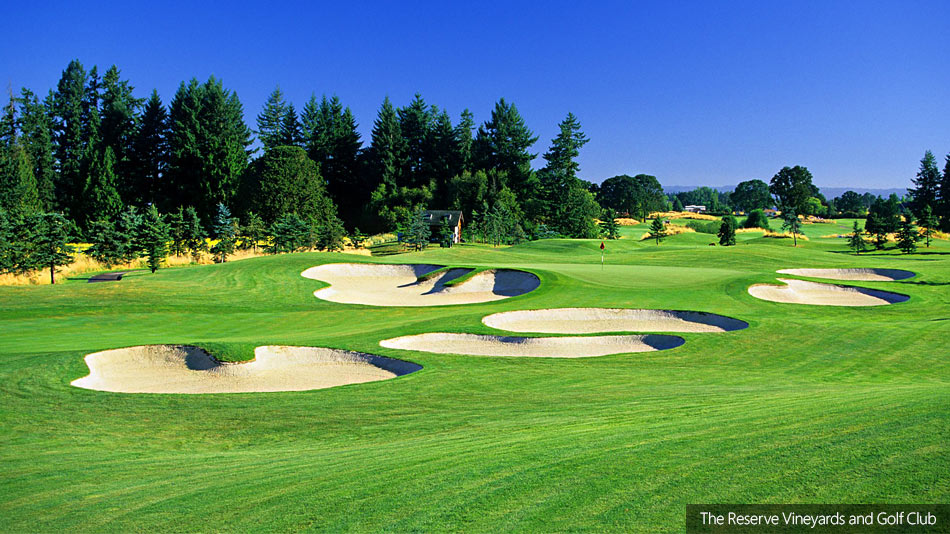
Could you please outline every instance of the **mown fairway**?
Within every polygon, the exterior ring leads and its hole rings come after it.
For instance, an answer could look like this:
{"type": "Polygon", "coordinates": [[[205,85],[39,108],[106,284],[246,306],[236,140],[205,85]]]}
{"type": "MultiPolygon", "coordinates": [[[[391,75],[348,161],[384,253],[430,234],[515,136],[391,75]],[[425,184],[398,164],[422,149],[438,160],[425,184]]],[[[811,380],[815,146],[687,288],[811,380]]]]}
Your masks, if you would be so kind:
{"type": "Polygon", "coordinates": [[[944,240],[907,258],[893,252],[847,255],[845,240],[819,237],[850,230],[850,220],[838,224],[805,226],[811,240],[793,249],[789,242],[740,233],[737,247],[709,247],[715,236],[683,233],[659,245],[636,241],[648,225],[625,229],[626,239],[608,243],[607,266],[601,269],[599,241],[554,240],[498,249],[472,245],[380,259],[316,253],[259,258],[220,265],[138,272],[117,283],[0,288],[0,531],[239,531],[310,530],[503,532],[600,531],[682,532],[686,504],[709,502],[947,502],[950,498],[950,247],[944,240]],[[151,343],[188,343],[206,346],[222,358],[245,359],[260,344],[311,345],[344,348],[412,360],[424,366],[423,371],[393,380],[309,392],[201,395],[142,395],[103,393],[70,387],[69,382],[88,373],[82,356],[96,350],[151,343]],[[497,311],[565,306],[642,307],[714,312],[750,322],[747,330],[717,334],[682,334],[687,344],[669,351],[572,360],[463,357],[382,349],[377,342],[389,337],[435,331],[493,333],[479,319],[497,311]],[[323,284],[298,276],[306,267],[340,261],[422,262],[523,268],[539,274],[543,286],[526,296],[493,303],[427,308],[381,308],[324,302],[311,296],[323,284]],[[870,308],[813,307],[760,301],[747,294],[749,284],[775,282],[775,269],[798,267],[875,267],[908,269],[919,275],[904,282],[845,282],[910,295],[908,303],[870,308]]]}

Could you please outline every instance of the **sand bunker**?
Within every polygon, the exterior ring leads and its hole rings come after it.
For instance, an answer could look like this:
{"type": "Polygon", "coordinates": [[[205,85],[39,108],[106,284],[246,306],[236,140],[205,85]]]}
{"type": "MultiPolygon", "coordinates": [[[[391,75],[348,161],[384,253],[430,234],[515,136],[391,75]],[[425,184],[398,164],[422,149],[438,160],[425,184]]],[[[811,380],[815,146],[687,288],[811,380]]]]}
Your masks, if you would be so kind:
{"type": "Polygon", "coordinates": [[[473,270],[458,268],[441,271],[421,281],[417,278],[442,268],[442,266],[418,264],[412,265],[361,264],[346,263],[342,264],[326,264],[305,270],[301,276],[326,282],[331,286],[316,291],[314,295],[321,299],[340,303],[382,306],[430,306],[477,303],[499,300],[528,293],[540,285],[539,277],[523,271],[500,269],[483,271],[454,286],[446,286],[445,284],[471,272],[473,270]]]}
{"type": "Polygon", "coordinates": [[[875,306],[891,304],[909,300],[908,296],[890,292],[868,289],[780,278],[778,280],[788,285],[783,286],[762,284],[752,286],[747,290],[753,297],[774,302],[834,306],[875,306]]]}
{"type": "Polygon", "coordinates": [[[807,277],[843,280],[868,281],[892,281],[908,279],[916,274],[907,270],[887,269],[863,268],[839,269],[808,269],[785,269],[776,271],[781,274],[787,274],[807,277]]]}
{"type": "Polygon", "coordinates": [[[219,393],[297,391],[327,388],[341,385],[383,380],[407,374],[422,369],[418,364],[373,355],[341,350],[315,347],[263,346],[255,348],[255,360],[243,363],[225,363],[219,361],[199,347],[178,345],[149,345],[102,351],[87,355],[85,360],[90,370],[90,375],[73,381],[72,385],[82,388],[123,393],[219,393]]]}
{"type": "Polygon", "coordinates": [[[573,337],[544,337],[532,338],[450,333],[430,333],[394,338],[380,341],[382,347],[447,354],[489,356],[574,358],[600,356],[612,354],[654,351],[674,348],[683,344],[684,340],[678,336],[658,335],[636,335],[573,337]]]}
{"type": "Polygon", "coordinates": [[[579,334],[632,331],[687,332],[721,332],[739,330],[749,327],[746,322],[723,316],[708,313],[685,311],[639,309],[589,308],[560,308],[503,312],[486,316],[481,320],[485,325],[498,329],[517,332],[562,333],[579,334]]]}

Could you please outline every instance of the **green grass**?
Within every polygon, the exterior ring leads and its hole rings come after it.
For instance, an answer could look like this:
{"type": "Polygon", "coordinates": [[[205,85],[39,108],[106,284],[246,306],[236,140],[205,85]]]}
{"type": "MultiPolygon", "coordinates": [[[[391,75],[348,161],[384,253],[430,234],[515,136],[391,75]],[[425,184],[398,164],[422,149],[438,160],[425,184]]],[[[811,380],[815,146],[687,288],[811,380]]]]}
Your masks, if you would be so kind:
{"type": "Polygon", "coordinates": [[[847,255],[845,240],[819,238],[838,231],[807,224],[810,240],[793,249],[789,241],[741,233],[736,247],[708,247],[714,236],[682,233],[660,244],[636,241],[649,224],[623,228],[624,239],[607,242],[606,265],[601,267],[600,241],[548,240],[512,247],[460,246],[384,258],[312,253],[265,257],[224,264],[169,269],[112,283],[0,288],[0,531],[382,531],[547,532],[560,531],[683,532],[685,504],[716,502],[948,502],[950,496],[950,368],[950,246],[943,240],[913,256],[892,251],[847,255]],[[71,388],[69,382],[88,373],[82,356],[97,350],[149,343],[186,343],[204,346],[221,359],[246,360],[260,344],[316,345],[363,351],[416,361],[425,369],[393,380],[305,392],[202,395],[128,395],[71,388]],[[434,331],[492,333],[480,318],[498,311],[561,306],[644,307],[713,312],[748,321],[749,329],[721,334],[682,334],[687,344],[669,351],[572,360],[471,357],[382,349],[377,342],[390,337],[434,331]],[[323,283],[298,276],[307,267],[326,262],[385,261],[519,268],[539,274],[543,285],[529,295],[490,303],[426,308],[388,308],[330,303],[311,296],[323,283]],[[919,275],[905,282],[851,284],[911,294],[907,303],[874,308],[813,307],[760,301],[747,294],[749,284],[775,281],[775,269],[798,267],[876,267],[909,269],[919,275]]]}

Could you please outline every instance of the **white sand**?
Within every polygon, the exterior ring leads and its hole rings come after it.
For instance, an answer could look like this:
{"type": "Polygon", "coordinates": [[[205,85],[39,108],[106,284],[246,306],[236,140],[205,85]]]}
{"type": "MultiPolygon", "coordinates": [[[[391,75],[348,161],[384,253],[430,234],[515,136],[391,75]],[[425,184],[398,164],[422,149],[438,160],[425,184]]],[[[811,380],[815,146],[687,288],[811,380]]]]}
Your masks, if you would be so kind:
{"type": "Polygon", "coordinates": [[[907,270],[889,269],[863,268],[837,269],[809,269],[785,269],[777,271],[777,273],[808,277],[842,280],[869,281],[891,281],[908,279],[916,274],[907,270]]]}
{"type": "Polygon", "coordinates": [[[483,318],[482,322],[489,327],[516,332],[560,333],[581,334],[611,332],[639,331],[664,332],[724,332],[747,328],[748,324],[743,321],[719,315],[699,312],[642,309],[588,308],[561,308],[553,309],[514,311],[492,314],[483,318]]]}
{"type": "Polygon", "coordinates": [[[877,306],[907,301],[910,297],[894,293],[864,288],[859,288],[789,279],[777,279],[787,285],[783,286],[762,284],[752,286],[747,290],[753,297],[774,302],[834,306],[877,306]]]}
{"type": "Polygon", "coordinates": [[[150,345],[108,350],[91,354],[84,357],[91,374],[72,382],[73,386],[103,391],[130,393],[218,393],[296,391],[319,389],[349,384],[383,380],[417,371],[422,367],[409,362],[372,355],[341,350],[315,347],[263,346],[255,348],[255,360],[242,363],[228,363],[220,362],[198,347],[177,345],[150,345]]]}
{"type": "Polygon", "coordinates": [[[417,281],[418,277],[441,268],[441,266],[420,264],[410,265],[363,264],[342,263],[322,265],[310,268],[300,274],[304,277],[328,282],[331,286],[318,290],[313,294],[320,299],[341,303],[383,306],[429,306],[476,303],[499,300],[527,293],[537,288],[541,282],[535,275],[522,271],[502,269],[483,271],[458,285],[446,287],[445,283],[471,272],[471,269],[451,269],[438,273],[423,281],[417,281]]]}
{"type": "Polygon", "coordinates": [[[601,356],[611,354],[643,352],[670,349],[682,345],[685,341],[677,336],[655,335],[597,336],[585,337],[547,337],[529,338],[450,333],[430,333],[394,338],[380,341],[382,347],[438,353],[483,356],[541,357],[564,358],[572,358],[601,356]]]}

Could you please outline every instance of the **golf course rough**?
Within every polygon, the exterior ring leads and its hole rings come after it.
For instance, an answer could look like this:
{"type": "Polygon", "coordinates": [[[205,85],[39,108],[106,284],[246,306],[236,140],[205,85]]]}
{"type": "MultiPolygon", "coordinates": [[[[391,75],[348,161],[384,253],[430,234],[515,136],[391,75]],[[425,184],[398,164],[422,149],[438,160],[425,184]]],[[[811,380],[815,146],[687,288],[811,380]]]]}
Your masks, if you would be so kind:
{"type": "Polygon", "coordinates": [[[614,332],[725,332],[745,329],[749,324],[740,320],[715,314],[701,312],[647,309],[603,308],[556,308],[550,309],[510,311],[485,316],[481,321],[486,325],[493,328],[515,332],[582,334],[614,332]]]}
{"type": "Polygon", "coordinates": [[[909,296],[896,293],[871,289],[820,283],[791,279],[777,279],[787,285],[756,284],[748,288],[748,293],[754,297],[764,300],[782,303],[787,303],[830,306],[849,306],[853,307],[886,305],[908,301],[909,296]]]}
{"type": "Polygon", "coordinates": [[[421,366],[413,363],[374,355],[328,348],[284,346],[260,346],[255,349],[255,359],[249,362],[231,363],[221,362],[199,347],[184,345],[147,345],[101,351],[87,355],[85,359],[90,371],[89,375],[73,381],[72,385],[80,388],[123,393],[184,393],[188,394],[299,391],[328,388],[342,385],[384,380],[421,370],[421,366]]]}
{"type": "Polygon", "coordinates": [[[540,280],[536,275],[523,271],[508,269],[492,269],[479,272],[455,285],[446,284],[471,273],[473,269],[459,268],[447,269],[432,276],[421,279],[424,275],[443,268],[439,265],[423,264],[370,264],[336,263],[322,265],[310,268],[301,273],[302,277],[323,281],[331,285],[313,293],[317,298],[338,303],[380,306],[433,306],[489,302],[526,294],[540,286],[540,280]]]}
{"type": "Polygon", "coordinates": [[[841,269],[823,268],[806,268],[802,269],[784,269],[776,271],[780,274],[786,274],[807,277],[841,280],[864,281],[895,281],[908,279],[914,277],[915,273],[910,271],[895,269],[861,268],[845,268],[841,269]]]}
{"type": "Polygon", "coordinates": [[[528,357],[573,358],[602,356],[614,354],[645,352],[672,349],[683,344],[684,340],[678,336],[660,335],[624,335],[577,337],[523,337],[484,335],[457,333],[428,333],[387,339],[380,342],[381,347],[437,353],[482,356],[528,357]]]}

